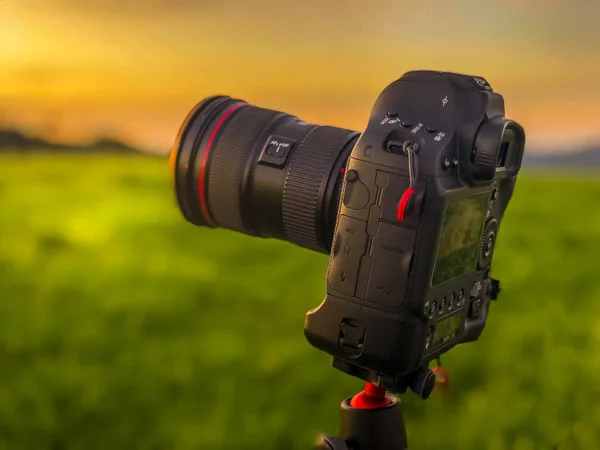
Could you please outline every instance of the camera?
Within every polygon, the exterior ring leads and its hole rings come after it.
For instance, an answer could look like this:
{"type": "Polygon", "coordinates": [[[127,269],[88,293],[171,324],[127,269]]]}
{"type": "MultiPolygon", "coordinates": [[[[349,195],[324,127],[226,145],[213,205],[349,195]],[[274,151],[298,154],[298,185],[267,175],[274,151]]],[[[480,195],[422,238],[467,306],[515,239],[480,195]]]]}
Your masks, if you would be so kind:
{"type": "Polygon", "coordinates": [[[426,399],[431,381],[428,364],[457,344],[476,340],[484,329],[490,304],[499,295],[499,282],[491,277],[491,263],[502,217],[511,198],[523,156],[525,134],[521,125],[505,117],[504,99],[481,77],[434,71],[412,71],[389,85],[377,99],[364,132],[311,124],[281,112],[256,107],[226,96],[209,97],[193,109],[179,130],[170,158],[179,208],[188,221],[200,226],[221,227],[260,237],[281,239],[330,255],[325,300],[305,316],[304,335],[313,346],[332,355],[335,368],[394,392],[404,392],[409,388],[426,399]]]}

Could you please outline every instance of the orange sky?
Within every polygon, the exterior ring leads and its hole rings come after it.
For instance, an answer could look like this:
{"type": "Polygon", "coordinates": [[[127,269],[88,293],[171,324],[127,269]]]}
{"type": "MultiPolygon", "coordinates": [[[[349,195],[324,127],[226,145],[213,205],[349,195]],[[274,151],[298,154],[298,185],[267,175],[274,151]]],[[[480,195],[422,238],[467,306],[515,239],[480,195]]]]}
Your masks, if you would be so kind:
{"type": "Polygon", "coordinates": [[[406,71],[416,69],[446,70],[482,75],[505,97],[508,115],[525,125],[531,149],[573,149],[600,140],[600,4],[597,0],[533,0],[493,2],[470,0],[409,1],[351,0],[342,1],[308,0],[293,2],[286,0],[0,0],[0,123],[16,125],[56,139],[87,140],[102,134],[111,134],[166,153],[187,111],[201,98],[217,93],[237,96],[253,103],[299,115],[307,121],[363,129],[372,103],[383,88],[406,71]]]}

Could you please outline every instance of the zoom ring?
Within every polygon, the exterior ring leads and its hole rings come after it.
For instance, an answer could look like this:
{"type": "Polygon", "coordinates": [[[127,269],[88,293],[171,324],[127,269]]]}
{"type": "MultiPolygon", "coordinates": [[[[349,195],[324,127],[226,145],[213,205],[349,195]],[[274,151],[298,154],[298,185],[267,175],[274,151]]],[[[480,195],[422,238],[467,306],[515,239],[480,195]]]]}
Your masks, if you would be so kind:
{"type": "Polygon", "coordinates": [[[342,141],[347,140],[349,134],[354,133],[350,130],[326,126],[313,128],[294,152],[289,167],[284,186],[283,194],[282,211],[284,230],[287,240],[303,247],[318,251],[323,247],[322,224],[323,194],[333,166],[338,155],[342,141]]]}
{"type": "Polygon", "coordinates": [[[244,223],[241,205],[241,186],[244,169],[250,154],[259,136],[268,124],[272,122],[281,113],[266,109],[243,106],[231,119],[231,123],[224,129],[221,137],[217,142],[212,158],[210,172],[208,179],[208,188],[209,206],[212,217],[217,226],[245,233],[249,232],[244,223]]]}

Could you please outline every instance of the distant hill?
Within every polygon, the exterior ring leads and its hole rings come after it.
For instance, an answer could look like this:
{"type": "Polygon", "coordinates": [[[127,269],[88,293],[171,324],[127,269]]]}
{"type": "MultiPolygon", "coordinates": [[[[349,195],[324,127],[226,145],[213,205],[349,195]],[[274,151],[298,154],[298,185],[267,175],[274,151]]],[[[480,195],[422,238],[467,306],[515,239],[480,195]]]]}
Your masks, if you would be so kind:
{"type": "Polygon", "coordinates": [[[59,148],[58,144],[54,144],[38,138],[29,137],[18,131],[9,129],[0,129],[0,149],[8,149],[23,150],[36,148],[39,149],[52,149],[59,148]]]}
{"type": "Polygon", "coordinates": [[[0,128],[0,152],[12,152],[49,151],[63,151],[89,153],[94,153],[98,152],[107,153],[143,153],[142,150],[112,138],[101,138],[89,144],[76,145],[56,142],[51,142],[44,139],[29,136],[17,130],[12,129],[0,128]]]}
{"type": "Polygon", "coordinates": [[[83,150],[92,151],[109,151],[123,153],[137,153],[142,152],[141,150],[115,139],[109,138],[103,138],[85,146],[79,148],[83,150]]]}
{"type": "MultiPolygon", "coordinates": [[[[9,152],[51,151],[56,152],[105,153],[149,153],[145,151],[113,138],[105,137],[88,144],[75,145],[48,141],[41,138],[29,136],[16,129],[0,128],[0,153],[9,152]]],[[[523,167],[536,169],[541,168],[561,168],[600,169],[600,145],[588,148],[576,153],[546,152],[538,152],[526,151],[524,156],[523,167]]]]}
{"type": "Polygon", "coordinates": [[[525,152],[523,163],[523,167],[540,168],[570,168],[593,169],[600,169],[600,146],[590,148],[574,153],[564,154],[566,153],[545,153],[525,152]]]}

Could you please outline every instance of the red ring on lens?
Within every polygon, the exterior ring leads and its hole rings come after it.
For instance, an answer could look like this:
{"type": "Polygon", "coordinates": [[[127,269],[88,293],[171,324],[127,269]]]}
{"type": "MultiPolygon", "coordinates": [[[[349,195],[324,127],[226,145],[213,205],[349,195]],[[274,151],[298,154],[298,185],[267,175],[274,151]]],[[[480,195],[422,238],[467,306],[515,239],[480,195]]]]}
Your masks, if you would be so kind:
{"type": "Polygon", "coordinates": [[[230,115],[236,110],[246,103],[239,103],[230,108],[219,121],[213,130],[206,146],[203,157],[200,169],[198,191],[200,204],[203,215],[206,221],[209,225],[214,227],[215,225],[209,212],[206,198],[205,179],[207,166],[208,156],[212,147],[213,142],[219,130],[230,115]]]}

